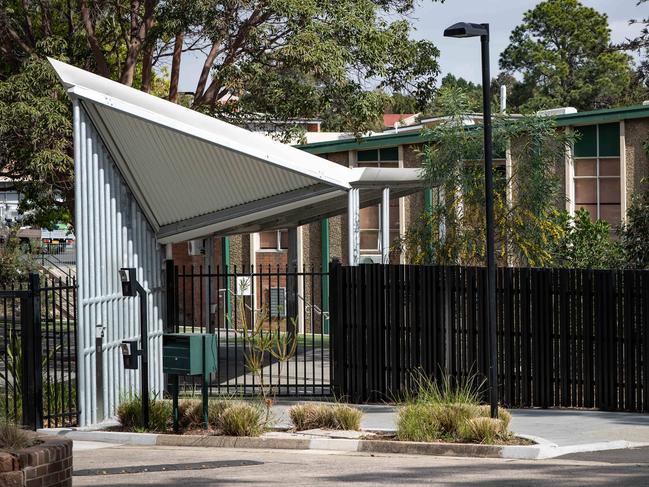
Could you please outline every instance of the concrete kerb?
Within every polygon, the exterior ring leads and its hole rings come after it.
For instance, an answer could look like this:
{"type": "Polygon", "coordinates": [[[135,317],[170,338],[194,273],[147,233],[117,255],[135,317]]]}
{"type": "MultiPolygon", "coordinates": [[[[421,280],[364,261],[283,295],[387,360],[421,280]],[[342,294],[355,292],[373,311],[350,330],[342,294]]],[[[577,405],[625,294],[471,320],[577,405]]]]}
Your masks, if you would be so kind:
{"type": "Polygon", "coordinates": [[[60,428],[39,430],[41,433],[66,437],[73,440],[105,442],[123,445],[132,445],[227,448],[338,451],[336,452],[362,452],[366,453],[495,458],[529,460],[546,459],[553,458],[568,454],[649,446],[649,443],[636,443],[624,441],[604,442],[560,447],[541,438],[524,436],[528,439],[535,441],[535,445],[494,445],[404,442],[388,440],[330,438],[288,433],[276,433],[258,438],[213,436],[209,435],[182,435],[78,430],[60,428]]]}

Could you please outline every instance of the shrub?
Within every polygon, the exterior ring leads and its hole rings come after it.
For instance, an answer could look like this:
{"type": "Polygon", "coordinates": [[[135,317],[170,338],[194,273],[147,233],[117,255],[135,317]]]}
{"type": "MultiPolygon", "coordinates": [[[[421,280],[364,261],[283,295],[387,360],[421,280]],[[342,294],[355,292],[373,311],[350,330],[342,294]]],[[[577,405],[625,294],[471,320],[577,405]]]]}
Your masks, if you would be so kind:
{"type": "Polygon", "coordinates": [[[265,423],[263,420],[264,412],[263,408],[244,402],[237,401],[230,404],[222,411],[218,423],[218,428],[225,436],[259,436],[265,431],[265,423]]]}
{"type": "MultiPolygon", "coordinates": [[[[189,399],[179,402],[179,423],[182,429],[195,429],[203,427],[203,411],[202,400],[194,399],[189,399]]],[[[213,400],[208,402],[208,426],[213,429],[218,429],[220,424],[220,419],[223,412],[229,405],[228,401],[220,400],[213,400]]]]}
{"type": "Polygon", "coordinates": [[[360,430],[360,425],[362,417],[362,412],[358,409],[345,404],[302,404],[293,406],[289,410],[289,416],[296,430],[323,429],[350,430],[360,430]]]}
{"type": "Polygon", "coordinates": [[[439,439],[440,435],[440,430],[438,421],[433,411],[434,407],[426,404],[409,404],[402,407],[399,411],[397,422],[397,439],[404,441],[417,441],[430,442],[439,439]]]}
{"type": "MultiPolygon", "coordinates": [[[[117,417],[124,429],[136,431],[144,431],[142,412],[142,403],[139,395],[133,394],[124,399],[117,409],[117,417]]],[[[153,398],[149,402],[149,426],[148,431],[157,432],[163,432],[167,430],[168,424],[171,419],[172,409],[172,405],[170,401],[153,398]]]]}
{"type": "Polygon", "coordinates": [[[0,423],[0,450],[2,451],[13,452],[36,444],[40,441],[33,432],[22,429],[14,424],[4,422],[6,423],[0,423]]]}
{"type": "MultiPolygon", "coordinates": [[[[498,419],[502,420],[505,429],[508,430],[511,420],[511,414],[505,409],[501,407],[498,407],[498,419]]],[[[479,407],[480,412],[480,416],[485,417],[490,417],[491,413],[491,409],[489,405],[483,405],[479,407]]]]}
{"type": "Polygon", "coordinates": [[[362,412],[358,409],[345,404],[337,404],[333,406],[333,413],[336,425],[336,429],[357,431],[361,429],[362,412]]]}
{"type": "Polygon", "coordinates": [[[470,419],[465,422],[460,432],[460,437],[465,441],[493,444],[499,439],[506,437],[507,435],[503,420],[480,416],[470,419]]]}
{"type": "Polygon", "coordinates": [[[457,403],[455,404],[436,404],[431,407],[431,413],[435,418],[437,424],[442,435],[454,438],[458,437],[465,423],[469,420],[479,415],[479,410],[476,405],[463,403],[457,403]]]}

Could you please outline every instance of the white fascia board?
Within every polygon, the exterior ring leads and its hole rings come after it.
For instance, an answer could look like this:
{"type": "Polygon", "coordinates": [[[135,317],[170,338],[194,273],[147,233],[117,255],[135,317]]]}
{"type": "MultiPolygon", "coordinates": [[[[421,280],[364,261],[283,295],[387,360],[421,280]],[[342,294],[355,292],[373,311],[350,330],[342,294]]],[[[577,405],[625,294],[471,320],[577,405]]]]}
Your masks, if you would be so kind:
{"type": "Polygon", "coordinates": [[[425,183],[421,177],[421,168],[376,168],[367,167],[363,168],[353,168],[352,170],[354,177],[351,183],[352,187],[387,187],[410,186],[419,186],[424,187],[425,183]]]}
{"type": "Polygon", "coordinates": [[[56,60],[48,58],[69,94],[121,111],[135,117],[206,142],[211,143],[305,176],[310,177],[318,181],[347,189],[352,176],[349,168],[282,143],[260,134],[252,132],[154,96],[56,60]]]}

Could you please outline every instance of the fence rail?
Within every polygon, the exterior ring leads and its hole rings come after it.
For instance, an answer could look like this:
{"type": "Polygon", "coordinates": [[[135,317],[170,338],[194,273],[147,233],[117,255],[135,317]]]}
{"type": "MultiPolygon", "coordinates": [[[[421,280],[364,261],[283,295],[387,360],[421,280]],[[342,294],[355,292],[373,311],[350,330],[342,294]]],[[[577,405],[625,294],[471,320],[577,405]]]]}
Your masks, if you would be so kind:
{"type": "MultiPolygon", "coordinates": [[[[497,277],[498,378],[500,401],[508,407],[579,407],[609,410],[649,411],[649,271],[500,268],[497,277]]],[[[337,393],[358,401],[374,401],[395,395],[412,385],[412,375],[417,369],[438,378],[443,371],[453,377],[466,377],[474,373],[486,378],[488,367],[488,344],[486,328],[486,273],[484,268],[423,266],[367,265],[344,267],[334,263],[331,267],[333,370],[337,393]]]]}
{"type": "Polygon", "coordinates": [[[10,288],[0,289],[0,400],[0,417],[34,428],[45,427],[73,426],[77,424],[76,325],[76,284],[74,279],[41,279],[38,274],[30,274],[28,282],[18,284],[10,288]]]}
{"type": "MultiPolygon", "coordinates": [[[[322,284],[329,274],[310,268],[300,270],[276,267],[256,267],[252,266],[224,268],[174,266],[172,261],[168,261],[167,274],[167,322],[172,325],[170,331],[188,333],[212,333],[216,335],[218,351],[218,369],[210,378],[210,393],[232,395],[257,395],[261,389],[260,379],[279,396],[326,396],[330,394],[329,338],[329,313],[324,310],[322,284]],[[241,331],[244,327],[251,330],[253,323],[261,325],[264,334],[288,334],[289,343],[296,340],[296,353],[284,364],[266,353],[261,375],[251,373],[245,364],[250,342],[241,331]]],[[[197,387],[193,382],[185,381],[185,387],[197,387]]]]}

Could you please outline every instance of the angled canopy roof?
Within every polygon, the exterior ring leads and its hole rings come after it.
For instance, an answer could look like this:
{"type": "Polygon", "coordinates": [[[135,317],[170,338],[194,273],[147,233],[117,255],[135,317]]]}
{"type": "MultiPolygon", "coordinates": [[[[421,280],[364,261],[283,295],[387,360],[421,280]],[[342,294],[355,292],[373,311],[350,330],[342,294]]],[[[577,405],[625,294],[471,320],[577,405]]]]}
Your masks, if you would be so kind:
{"type": "Polygon", "coordinates": [[[362,197],[361,204],[370,204],[381,199],[379,186],[394,185],[396,194],[408,194],[420,185],[417,170],[403,169],[396,171],[351,169],[249,131],[50,58],[51,63],[70,95],[78,98],[152,226],[161,243],[181,241],[214,233],[227,234],[275,228],[314,221],[344,211],[347,189],[360,184],[369,188],[362,197]]]}

